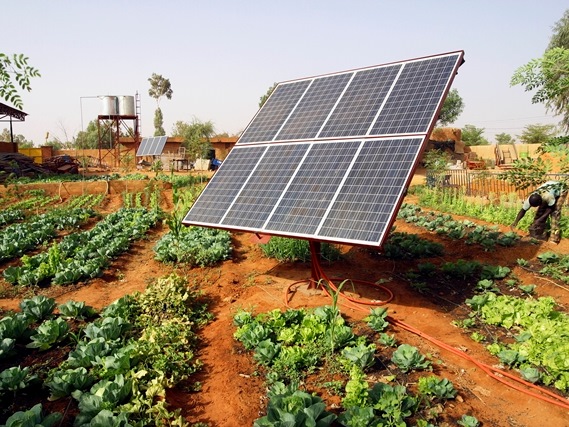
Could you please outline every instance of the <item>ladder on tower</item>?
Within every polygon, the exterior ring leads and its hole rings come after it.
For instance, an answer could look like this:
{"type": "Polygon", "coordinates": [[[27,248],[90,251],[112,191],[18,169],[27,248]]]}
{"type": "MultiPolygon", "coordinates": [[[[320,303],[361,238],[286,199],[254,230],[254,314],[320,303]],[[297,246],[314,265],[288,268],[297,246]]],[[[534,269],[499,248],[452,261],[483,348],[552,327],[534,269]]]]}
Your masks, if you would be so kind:
{"type": "Polygon", "coordinates": [[[141,140],[140,131],[141,133],[141,104],[140,97],[138,91],[137,91],[135,95],[135,113],[136,117],[135,124],[135,155],[138,150],[139,145],[141,140]]]}

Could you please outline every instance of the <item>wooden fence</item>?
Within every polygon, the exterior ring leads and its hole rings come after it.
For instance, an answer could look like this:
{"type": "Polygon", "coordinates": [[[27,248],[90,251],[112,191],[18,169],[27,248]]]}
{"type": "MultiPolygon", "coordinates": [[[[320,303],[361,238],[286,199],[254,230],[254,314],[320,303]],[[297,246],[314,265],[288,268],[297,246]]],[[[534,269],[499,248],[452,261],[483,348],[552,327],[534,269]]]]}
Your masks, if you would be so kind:
{"type": "MultiPolygon", "coordinates": [[[[450,170],[450,169],[441,174],[437,174],[427,173],[427,185],[431,187],[435,186],[461,189],[469,196],[474,196],[494,198],[498,198],[504,194],[517,193],[520,200],[525,198],[536,188],[529,188],[525,190],[517,190],[514,186],[499,178],[500,172],[493,172],[485,170],[478,171],[474,170],[450,170]]],[[[568,180],[568,174],[548,174],[546,180],[568,180]]]]}

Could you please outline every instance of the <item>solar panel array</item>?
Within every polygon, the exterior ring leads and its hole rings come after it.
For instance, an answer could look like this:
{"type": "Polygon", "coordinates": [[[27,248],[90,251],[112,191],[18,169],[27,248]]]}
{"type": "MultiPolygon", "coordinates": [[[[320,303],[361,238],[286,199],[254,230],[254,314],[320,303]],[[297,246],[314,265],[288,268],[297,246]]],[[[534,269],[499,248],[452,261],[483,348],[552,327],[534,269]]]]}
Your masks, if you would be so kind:
{"type": "Polygon", "coordinates": [[[393,223],[425,143],[463,57],[463,51],[280,83],[247,127],[238,142],[183,220],[184,225],[197,225],[334,242],[382,246],[393,223]]]}
{"type": "Polygon", "coordinates": [[[137,157],[144,156],[157,156],[161,155],[165,146],[168,136],[157,136],[155,137],[147,137],[143,138],[140,144],[136,154],[137,157]]]}

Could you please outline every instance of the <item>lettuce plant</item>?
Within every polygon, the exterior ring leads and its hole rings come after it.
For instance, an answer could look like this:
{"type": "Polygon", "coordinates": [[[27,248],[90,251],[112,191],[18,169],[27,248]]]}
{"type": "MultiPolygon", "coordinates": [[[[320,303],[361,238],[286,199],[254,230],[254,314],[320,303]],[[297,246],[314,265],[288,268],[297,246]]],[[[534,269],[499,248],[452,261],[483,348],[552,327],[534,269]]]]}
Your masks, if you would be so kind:
{"type": "Polygon", "coordinates": [[[430,366],[430,362],[422,355],[417,348],[408,344],[401,344],[395,351],[392,356],[391,361],[397,365],[403,372],[408,372],[412,370],[419,370],[426,369],[430,366]]]}
{"type": "Polygon", "coordinates": [[[457,396],[457,392],[452,383],[448,379],[444,378],[439,378],[435,376],[425,376],[419,378],[418,385],[418,389],[420,393],[427,396],[431,396],[435,397],[439,399],[453,399],[457,396]]]}
{"type": "Polygon", "coordinates": [[[11,316],[7,316],[0,319],[0,338],[9,338],[17,340],[23,336],[27,332],[30,321],[26,315],[22,313],[17,313],[11,316]]]}
{"type": "Polygon", "coordinates": [[[24,389],[28,387],[32,381],[36,381],[37,377],[29,372],[29,367],[22,368],[18,366],[6,369],[0,373],[0,393],[4,393],[9,391],[14,392],[14,391],[24,389]]]}
{"type": "Polygon", "coordinates": [[[66,321],[61,318],[57,318],[53,320],[44,320],[31,337],[31,342],[25,346],[28,348],[36,348],[41,351],[45,351],[66,338],[69,332],[69,326],[66,321]]]}
{"type": "Polygon", "coordinates": [[[368,405],[369,390],[368,389],[369,385],[367,381],[365,381],[365,375],[363,371],[359,366],[354,364],[350,368],[350,378],[346,384],[345,389],[345,396],[342,402],[343,407],[345,408],[364,407],[368,405]]]}
{"type": "Polygon", "coordinates": [[[11,338],[4,338],[0,339],[0,359],[6,358],[14,354],[15,342],[15,340],[11,338]]]}
{"type": "Polygon", "coordinates": [[[41,295],[37,295],[30,299],[25,299],[20,302],[20,307],[22,312],[32,321],[37,322],[46,318],[52,314],[56,306],[56,301],[52,298],[48,298],[41,295]]]}
{"type": "Polygon", "coordinates": [[[93,317],[96,313],[93,307],[86,305],[85,302],[79,302],[70,300],[65,303],[58,305],[58,309],[61,317],[71,319],[77,319],[82,320],[93,317]]]}
{"type": "Polygon", "coordinates": [[[362,320],[365,320],[372,329],[377,332],[382,332],[390,325],[386,319],[387,315],[387,307],[377,307],[370,310],[370,314],[362,320]]]}
{"type": "Polygon", "coordinates": [[[62,414],[57,412],[44,416],[42,413],[42,404],[37,404],[28,410],[16,412],[7,419],[6,424],[0,427],[54,427],[58,425],[62,418],[62,414]]]}
{"type": "Polygon", "coordinates": [[[51,394],[50,395],[49,400],[56,400],[63,397],[71,395],[76,390],[84,390],[90,387],[95,382],[95,378],[90,374],[88,372],[86,368],[80,367],[81,368],[60,370],[54,371],[51,375],[51,380],[46,382],[45,384],[49,389],[51,394]]]}
{"type": "Polygon", "coordinates": [[[337,418],[335,414],[326,411],[326,405],[320,397],[311,395],[300,390],[291,390],[287,387],[281,390],[283,394],[275,392],[275,388],[271,393],[266,416],[258,419],[254,422],[254,427],[275,427],[288,426],[307,427],[314,426],[323,427],[330,426],[337,418]]]}

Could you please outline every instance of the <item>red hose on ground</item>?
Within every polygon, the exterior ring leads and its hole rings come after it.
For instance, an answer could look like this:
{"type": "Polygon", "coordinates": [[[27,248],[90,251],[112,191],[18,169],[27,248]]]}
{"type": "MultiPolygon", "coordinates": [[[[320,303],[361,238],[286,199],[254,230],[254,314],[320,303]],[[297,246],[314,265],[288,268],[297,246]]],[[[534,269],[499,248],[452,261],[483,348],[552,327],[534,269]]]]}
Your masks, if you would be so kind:
{"type": "MultiPolygon", "coordinates": [[[[439,340],[404,322],[388,316],[386,320],[393,325],[424,338],[435,345],[456,355],[476,365],[492,378],[513,389],[540,400],[560,407],[569,410],[569,402],[565,398],[505,371],[490,366],[439,340]],[[505,380],[506,377],[513,382],[505,380]],[[515,383],[523,385],[523,387],[515,383]]],[[[294,286],[303,283],[317,282],[320,287],[332,298],[332,291],[338,298],[338,303],[358,311],[369,313],[369,306],[381,306],[390,302],[394,296],[392,291],[383,286],[372,282],[354,280],[350,282],[363,284],[374,287],[389,295],[385,300],[366,300],[349,297],[341,292],[342,285],[336,286],[326,275],[320,266],[319,255],[312,251],[312,263],[313,275],[317,276],[307,280],[295,282],[288,286],[285,293],[285,306],[289,308],[289,299],[290,289],[294,286]]]]}

